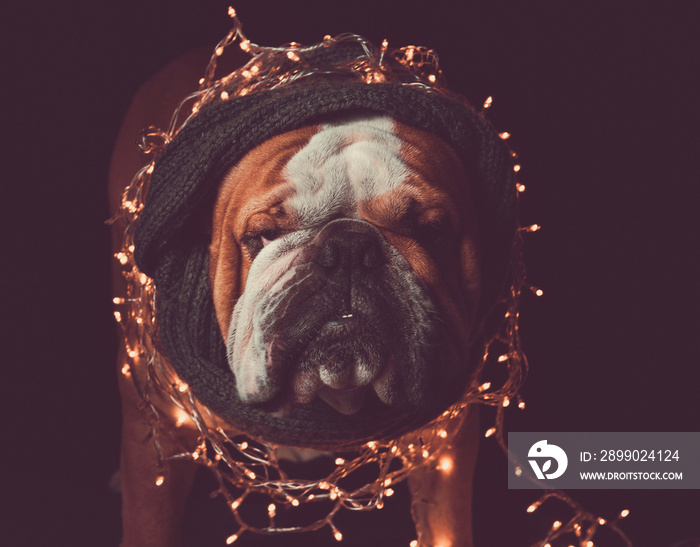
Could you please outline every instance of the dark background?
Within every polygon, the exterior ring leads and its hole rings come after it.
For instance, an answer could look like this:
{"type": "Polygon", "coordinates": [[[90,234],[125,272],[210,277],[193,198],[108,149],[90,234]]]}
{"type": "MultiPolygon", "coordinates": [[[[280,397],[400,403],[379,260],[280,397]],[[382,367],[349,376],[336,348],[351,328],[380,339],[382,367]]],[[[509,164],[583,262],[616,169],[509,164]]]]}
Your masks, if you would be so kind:
{"type": "MultiPolygon", "coordinates": [[[[438,50],[449,83],[479,105],[489,94],[495,98],[489,115],[498,131],[508,130],[523,167],[522,224],[539,223],[544,229],[527,237],[526,256],[530,281],[545,291],[543,298],[524,296],[522,331],[532,370],[523,391],[528,410],[509,412],[508,427],[522,431],[700,431],[698,404],[698,320],[697,261],[698,159],[697,124],[698,14],[695,2],[484,1],[285,2],[241,0],[235,4],[249,38],[260,44],[315,43],[326,33],[357,32],[378,43],[387,37],[391,46],[422,44],[438,50]]],[[[110,295],[110,262],[106,182],[111,148],[130,99],[141,83],[170,59],[197,46],[213,46],[229,28],[225,2],[144,0],[111,2],[14,3],[4,7],[3,130],[3,311],[3,464],[1,544],[11,546],[65,545],[74,547],[119,544],[119,497],[107,485],[118,466],[119,410],[114,361],[117,346],[110,295]]],[[[609,491],[571,491],[588,510],[610,519],[623,507],[632,510],[623,527],[637,546],[669,546],[699,535],[698,491],[609,491]]],[[[478,546],[527,545],[541,538],[552,521],[567,514],[525,514],[536,493],[506,490],[505,458],[485,440],[478,470],[475,532],[478,546]]],[[[226,517],[210,519],[219,503],[195,502],[192,511],[210,523],[187,525],[194,547],[218,546],[235,529],[226,517]]],[[[376,545],[376,537],[406,525],[387,512],[383,519],[359,520],[345,545],[376,545]]],[[[602,534],[596,546],[620,545],[602,534]]],[[[328,532],[312,544],[334,544],[328,532]]],[[[482,414],[484,430],[492,424],[489,411],[482,414]]],[[[196,496],[206,498],[206,484],[196,496]]]]}

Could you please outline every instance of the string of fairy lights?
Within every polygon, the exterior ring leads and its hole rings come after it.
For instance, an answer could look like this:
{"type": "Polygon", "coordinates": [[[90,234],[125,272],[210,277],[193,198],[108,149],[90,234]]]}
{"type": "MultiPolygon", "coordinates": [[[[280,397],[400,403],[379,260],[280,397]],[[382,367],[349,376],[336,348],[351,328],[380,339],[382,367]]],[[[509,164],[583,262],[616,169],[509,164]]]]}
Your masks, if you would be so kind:
{"type": "MultiPolygon", "coordinates": [[[[392,50],[385,39],[378,49],[358,35],[325,36],[321,43],[307,47],[294,43],[279,47],[264,47],[251,43],[241,31],[241,24],[233,8],[228,9],[233,28],[217,45],[196,93],[185,98],[174,112],[168,129],[162,130],[150,127],[142,132],[139,145],[150,160],[135,176],[123,193],[120,210],[111,222],[120,221],[124,228],[123,245],[115,255],[126,281],[126,296],[114,298],[116,320],[123,337],[125,360],[120,372],[131,381],[149,412],[150,438],[157,452],[153,480],[157,487],[168,481],[166,461],[189,460],[210,469],[219,487],[213,494],[222,498],[229,507],[236,527],[224,542],[230,546],[245,533],[276,534],[317,530],[327,527],[338,542],[344,538],[333,519],[341,509],[360,511],[381,509],[397,483],[419,468],[431,468],[449,474],[453,462],[442,454],[450,447],[450,440],[464,423],[468,405],[482,404],[497,408],[494,423],[484,434],[495,439],[510,458],[504,439],[505,409],[513,404],[522,410],[525,405],[518,393],[527,371],[527,361],[521,347],[518,327],[520,294],[527,288],[540,297],[542,290],[526,286],[521,250],[522,234],[540,230],[537,224],[518,229],[510,272],[510,288],[501,305],[505,315],[497,334],[485,343],[483,353],[463,398],[422,429],[394,439],[364,443],[352,457],[336,457],[333,470],[323,479],[300,479],[288,476],[280,464],[280,447],[260,439],[244,438],[198,401],[154,345],[154,312],[158,293],[151,279],[139,271],[135,263],[133,238],[156,159],[176,134],[206,104],[281,86],[318,73],[341,73],[353,75],[369,84],[386,81],[388,75],[401,78],[403,84],[423,87],[429,92],[444,93],[437,55],[426,47],[408,46],[392,50]],[[303,62],[303,54],[317,48],[330,48],[351,42],[361,45],[365,54],[352,61],[322,71],[303,62]],[[218,60],[227,48],[235,43],[252,58],[242,67],[220,78],[215,77],[218,60]],[[310,503],[326,505],[325,516],[314,521],[292,526],[278,523],[282,512],[292,517],[295,508],[310,503]],[[165,453],[160,438],[168,428],[190,428],[197,442],[172,453],[165,453]],[[240,511],[249,498],[262,495],[268,499],[266,525],[252,524],[240,511]],[[344,487],[342,480],[359,469],[370,465],[379,470],[376,479],[357,488],[344,487]],[[499,386],[484,380],[493,368],[505,369],[506,380],[499,386]],[[162,401],[175,411],[164,415],[162,401]],[[403,69],[398,77],[392,68],[399,64],[403,69]]],[[[603,525],[614,531],[624,545],[632,545],[616,524],[629,513],[626,509],[610,522],[588,512],[563,492],[548,490],[526,510],[531,513],[552,498],[563,502],[574,514],[565,522],[555,521],[537,547],[561,545],[594,546],[593,536],[603,525]]],[[[418,538],[410,542],[410,547],[428,547],[417,530],[418,538]]],[[[482,114],[493,104],[490,96],[483,105],[482,114]]],[[[526,187],[518,181],[517,190],[522,193],[526,187]]],[[[505,141],[510,135],[506,131],[499,136],[505,141]]],[[[516,465],[515,474],[522,474],[522,467],[516,465]]]]}

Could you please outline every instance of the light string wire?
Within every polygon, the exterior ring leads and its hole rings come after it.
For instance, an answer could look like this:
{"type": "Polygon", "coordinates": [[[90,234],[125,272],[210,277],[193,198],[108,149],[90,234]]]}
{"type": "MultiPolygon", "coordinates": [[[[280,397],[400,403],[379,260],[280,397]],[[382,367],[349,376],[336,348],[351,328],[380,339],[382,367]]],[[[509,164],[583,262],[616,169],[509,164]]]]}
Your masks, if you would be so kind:
{"type": "MultiPolygon", "coordinates": [[[[306,47],[293,43],[279,47],[264,47],[251,43],[242,32],[240,22],[233,8],[227,9],[234,26],[217,45],[197,90],[178,105],[166,130],[148,127],[140,135],[139,146],[152,160],[140,170],[124,190],[119,211],[109,222],[123,226],[123,245],[115,255],[126,283],[126,297],[114,297],[115,318],[122,335],[125,355],[121,373],[130,380],[142,400],[141,407],[147,411],[150,432],[146,441],[152,442],[156,453],[154,482],[159,487],[167,480],[165,462],[188,459],[211,470],[219,488],[211,494],[224,498],[239,529],[226,538],[226,544],[233,544],[245,532],[272,534],[313,531],[328,526],[338,542],[344,537],[333,521],[340,508],[357,511],[380,509],[394,492],[392,487],[420,467],[447,471],[439,457],[450,447],[450,440],[461,428],[469,405],[479,403],[497,408],[494,425],[486,431],[485,437],[494,437],[506,455],[512,459],[504,440],[504,409],[513,403],[521,409],[526,406],[518,394],[527,371],[527,361],[521,347],[518,327],[520,294],[526,288],[541,297],[542,290],[525,285],[525,272],[522,257],[522,234],[539,230],[539,224],[519,228],[516,234],[509,273],[509,289],[499,304],[505,311],[496,335],[484,343],[484,351],[463,397],[426,426],[394,439],[367,442],[350,458],[335,458],[335,469],[323,479],[306,480],[289,477],[279,464],[280,447],[260,439],[244,438],[198,401],[155,347],[155,312],[158,296],[152,279],[140,272],[134,261],[134,235],[157,157],[182,127],[209,103],[287,85],[297,80],[316,74],[346,74],[370,84],[399,79],[405,85],[420,86],[429,92],[450,93],[441,87],[442,77],[435,51],[414,45],[390,50],[385,39],[379,49],[358,35],[325,36],[321,43],[306,47]],[[320,70],[303,62],[303,55],[315,49],[335,47],[349,42],[361,45],[364,55],[338,66],[320,70]],[[318,502],[329,504],[326,516],[308,524],[293,526],[277,526],[278,511],[318,502]],[[252,57],[244,66],[217,80],[215,76],[219,56],[235,42],[252,57]],[[244,519],[240,510],[248,496],[261,494],[269,498],[267,526],[254,525],[244,519]],[[182,446],[176,453],[164,453],[160,437],[177,428],[196,429],[195,446],[182,446]],[[376,479],[354,489],[342,487],[341,480],[369,464],[379,469],[376,479]],[[507,378],[498,388],[481,379],[492,368],[505,368],[507,378]],[[175,411],[165,413],[163,401],[175,411]]],[[[591,514],[562,491],[548,490],[526,510],[531,513],[548,500],[559,499],[575,513],[564,523],[555,521],[545,538],[532,546],[553,547],[551,542],[568,537],[582,547],[593,547],[593,537],[601,525],[611,528],[627,546],[632,545],[616,523],[630,512],[624,509],[612,522],[591,514]]],[[[417,528],[418,538],[409,545],[428,547],[417,528]]],[[[488,96],[481,111],[482,117],[493,101],[488,96]]],[[[518,194],[525,190],[524,184],[517,182],[518,194]]],[[[506,132],[498,134],[504,141],[511,136],[506,132]]],[[[516,475],[522,474],[522,469],[516,461],[516,475]]]]}

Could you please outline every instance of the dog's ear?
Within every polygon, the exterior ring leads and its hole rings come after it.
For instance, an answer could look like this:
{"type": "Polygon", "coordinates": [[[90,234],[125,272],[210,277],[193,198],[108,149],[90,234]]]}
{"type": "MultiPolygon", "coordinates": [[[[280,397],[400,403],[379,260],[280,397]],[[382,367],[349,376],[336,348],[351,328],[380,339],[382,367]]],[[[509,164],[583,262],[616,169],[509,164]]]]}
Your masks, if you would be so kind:
{"type": "Polygon", "coordinates": [[[211,235],[209,267],[209,279],[212,297],[215,306],[216,316],[224,338],[227,334],[234,306],[243,289],[242,273],[247,273],[247,268],[242,255],[242,250],[235,236],[236,227],[235,225],[237,208],[235,202],[235,191],[236,181],[230,172],[221,185],[209,226],[209,231],[211,235]]]}

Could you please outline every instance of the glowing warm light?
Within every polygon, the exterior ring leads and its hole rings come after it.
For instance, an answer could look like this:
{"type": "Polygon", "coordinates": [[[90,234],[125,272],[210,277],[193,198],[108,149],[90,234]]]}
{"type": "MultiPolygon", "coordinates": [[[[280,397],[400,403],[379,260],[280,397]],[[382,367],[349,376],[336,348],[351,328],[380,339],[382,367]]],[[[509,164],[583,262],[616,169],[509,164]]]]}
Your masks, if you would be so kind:
{"type": "Polygon", "coordinates": [[[562,523],[562,522],[557,520],[557,521],[554,522],[552,526],[553,529],[556,530],[561,527],[562,523]]]}
{"type": "Polygon", "coordinates": [[[240,42],[239,46],[245,53],[249,52],[251,48],[250,45],[250,41],[246,39],[240,42]]]}
{"type": "Polygon", "coordinates": [[[343,537],[342,533],[340,531],[336,530],[334,533],[334,538],[338,541],[342,541],[343,537]]]}
{"type": "Polygon", "coordinates": [[[539,289],[538,288],[535,292],[536,295],[538,296],[542,296],[543,294],[543,290],[539,289]]]}
{"type": "Polygon", "coordinates": [[[377,509],[382,509],[384,507],[384,503],[383,500],[380,499],[377,503],[376,505],[377,509]]]}
{"type": "Polygon", "coordinates": [[[335,490],[331,490],[330,494],[330,498],[331,500],[335,500],[338,496],[338,494],[336,490],[334,489],[335,490]]]}
{"type": "Polygon", "coordinates": [[[482,392],[489,389],[491,386],[491,382],[486,382],[479,386],[478,391],[481,392],[482,392]]]}
{"type": "Polygon", "coordinates": [[[331,40],[331,36],[329,35],[324,35],[323,40],[323,41],[327,41],[331,40]]]}
{"type": "Polygon", "coordinates": [[[237,534],[233,534],[226,539],[226,544],[229,545],[233,544],[238,538],[239,537],[237,534]]]}
{"type": "Polygon", "coordinates": [[[186,392],[188,389],[188,385],[185,383],[180,383],[178,387],[178,390],[182,393],[186,392]]]}
{"type": "Polygon", "coordinates": [[[114,316],[117,322],[121,322],[122,316],[121,318],[121,313],[119,311],[115,311],[114,314],[114,316]]]}
{"type": "Polygon", "coordinates": [[[299,61],[300,59],[300,57],[295,53],[291,51],[288,51],[287,53],[287,57],[291,60],[295,61],[299,61]]]}
{"type": "Polygon", "coordinates": [[[276,508],[275,504],[271,503],[268,507],[268,514],[270,517],[274,517],[276,513],[276,508]]]}
{"type": "Polygon", "coordinates": [[[428,77],[428,79],[431,83],[435,83],[436,79],[436,76],[434,74],[430,74],[428,77]]]}
{"type": "Polygon", "coordinates": [[[220,95],[220,96],[222,100],[226,100],[230,97],[229,96],[228,92],[224,91],[222,91],[220,95]]]}
{"type": "Polygon", "coordinates": [[[604,518],[600,518],[599,517],[598,522],[600,525],[604,525],[606,524],[606,520],[604,518]]]}
{"type": "Polygon", "coordinates": [[[391,453],[394,454],[397,452],[398,448],[395,444],[394,446],[391,447],[391,453]]]}
{"type": "Polygon", "coordinates": [[[216,47],[215,53],[217,56],[221,56],[223,54],[224,48],[222,47],[218,47],[217,49],[216,47]]]}
{"type": "Polygon", "coordinates": [[[525,407],[526,406],[524,401],[522,401],[518,403],[518,408],[520,409],[524,409],[525,407]]]}
{"type": "Polygon", "coordinates": [[[594,547],[594,542],[589,540],[588,542],[587,540],[586,547],[594,547]]]}
{"type": "Polygon", "coordinates": [[[409,547],[418,547],[418,541],[416,540],[412,540],[409,545],[409,547]]]}
{"type": "Polygon", "coordinates": [[[295,498],[291,500],[291,502],[292,506],[296,507],[300,505],[300,503],[298,499],[295,498]]]}
{"type": "Polygon", "coordinates": [[[242,76],[247,79],[253,78],[251,77],[253,76],[252,72],[248,71],[249,70],[246,70],[242,71],[242,76]]]}
{"type": "Polygon", "coordinates": [[[426,451],[425,448],[422,452],[422,454],[423,458],[427,458],[429,457],[429,453],[427,449],[426,451]]]}
{"type": "Polygon", "coordinates": [[[535,504],[531,505],[527,508],[527,512],[530,513],[534,512],[537,508],[535,504]]]}
{"type": "Polygon", "coordinates": [[[492,105],[493,101],[493,99],[490,95],[485,101],[483,105],[483,108],[488,108],[492,105]]]}
{"type": "Polygon", "coordinates": [[[164,483],[165,477],[161,475],[157,477],[155,481],[156,486],[160,486],[164,483]]]}
{"type": "Polygon", "coordinates": [[[387,39],[384,39],[382,42],[381,47],[382,49],[386,49],[388,47],[388,43],[387,39]]]}
{"type": "Polygon", "coordinates": [[[330,485],[329,483],[325,481],[321,481],[319,484],[319,488],[325,490],[330,489],[330,485]]]}
{"type": "Polygon", "coordinates": [[[497,428],[493,427],[489,429],[485,432],[485,437],[489,437],[495,433],[497,428]]]}
{"type": "Polygon", "coordinates": [[[630,512],[629,510],[625,509],[621,511],[620,516],[622,518],[624,518],[628,516],[630,512]]]}
{"type": "Polygon", "coordinates": [[[522,468],[521,468],[518,466],[516,466],[514,471],[516,476],[518,476],[518,477],[522,475],[522,468]]]}
{"type": "Polygon", "coordinates": [[[251,479],[255,479],[256,477],[255,473],[249,470],[245,472],[247,476],[251,479]]]}
{"type": "Polygon", "coordinates": [[[121,373],[125,376],[130,376],[131,372],[130,366],[128,364],[124,364],[121,370],[121,373]]]}
{"type": "Polygon", "coordinates": [[[383,484],[386,487],[392,484],[392,480],[389,476],[389,478],[386,478],[383,484]]]}
{"type": "Polygon", "coordinates": [[[508,407],[510,403],[510,401],[508,397],[505,397],[502,402],[502,406],[504,407],[508,407]]]}
{"type": "Polygon", "coordinates": [[[517,187],[518,192],[522,193],[523,192],[527,189],[526,188],[524,184],[518,184],[517,187]]]}
{"type": "Polygon", "coordinates": [[[509,132],[503,132],[499,134],[499,137],[504,140],[506,140],[511,136],[509,132]]]}
{"type": "Polygon", "coordinates": [[[513,171],[518,172],[521,170],[521,166],[518,164],[517,164],[513,166],[513,171]]]}
{"type": "Polygon", "coordinates": [[[509,356],[506,354],[499,356],[498,361],[499,362],[503,362],[507,360],[508,360],[509,356]]]}
{"type": "Polygon", "coordinates": [[[230,503],[232,509],[235,510],[239,507],[240,503],[239,499],[234,501],[230,503]]]}
{"type": "Polygon", "coordinates": [[[448,474],[453,468],[453,459],[449,456],[445,455],[440,458],[439,463],[438,469],[448,474]]]}
{"type": "Polygon", "coordinates": [[[248,447],[248,443],[247,441],[243,441],[239,446],[240,450],[246,450],[248,447]]]}
{"type": "Polygon", "coordinates": [[[391,497],[394,493],[394,490],[390,488],[388,488],[384,493],[387,497],[391,497]]]}
{"type": "Polygon", "coordinates": [[[116,304],[122,304],[124,303],[124,299],[122,298],[117,297],[113,298],[113,303],[116,304]]]}
{"type": "Polygon", "coordinates": [[[335,464],[338,465],[342,465],[346,462],[345,461],[343,458],[339,457],[337,459],[336,457],[335,464]]]}
{"type": "Polygon", "coordinates": [[[235,9],[231,6],[229,6],[228,9],[228,15],[233,18],[234,17],[236,17],[236,13],[235,9]]]}

